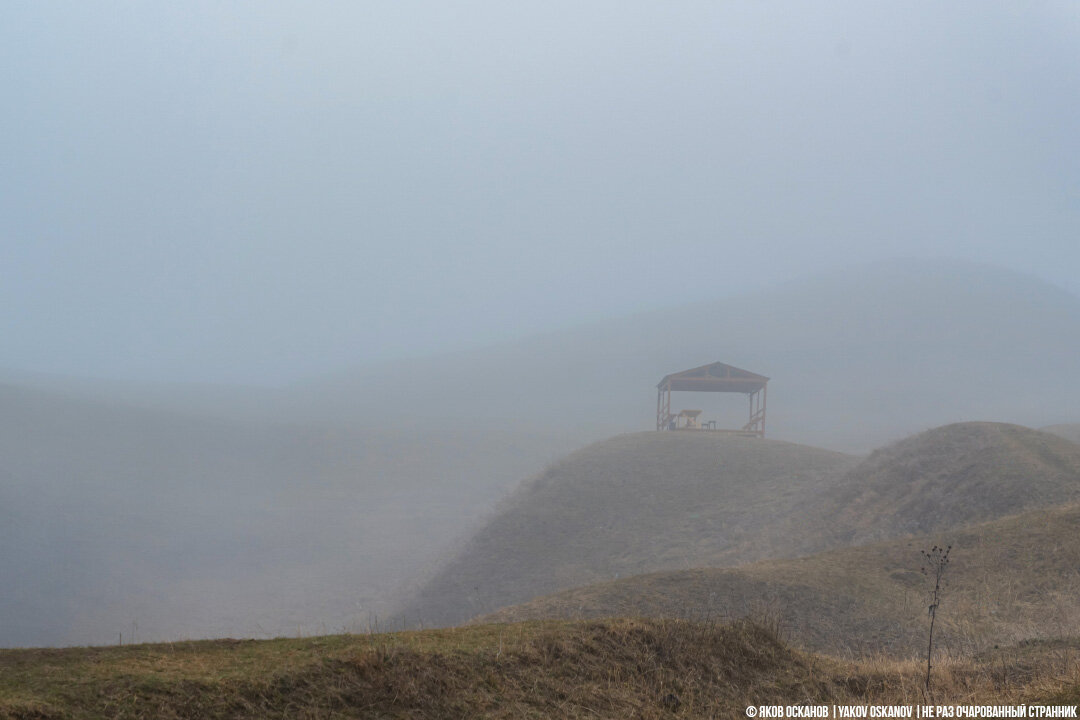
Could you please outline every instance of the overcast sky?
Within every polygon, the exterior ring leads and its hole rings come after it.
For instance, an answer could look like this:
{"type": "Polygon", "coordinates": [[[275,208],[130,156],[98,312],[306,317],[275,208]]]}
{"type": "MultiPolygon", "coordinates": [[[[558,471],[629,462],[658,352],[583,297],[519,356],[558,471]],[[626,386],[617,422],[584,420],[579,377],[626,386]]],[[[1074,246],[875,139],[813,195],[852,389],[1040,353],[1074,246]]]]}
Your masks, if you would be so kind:
{"type": "Polygon", "coordinates": [[[283,383],[348,365],[469,345],[614,315],[752,289],[815,270],[897,256],[966,257],[1014,268],[1080,292],[1080,3],[601,2],[484,3],[51,2],[7,0],[0,8],[0,367],[141,380],[283,383]]]}

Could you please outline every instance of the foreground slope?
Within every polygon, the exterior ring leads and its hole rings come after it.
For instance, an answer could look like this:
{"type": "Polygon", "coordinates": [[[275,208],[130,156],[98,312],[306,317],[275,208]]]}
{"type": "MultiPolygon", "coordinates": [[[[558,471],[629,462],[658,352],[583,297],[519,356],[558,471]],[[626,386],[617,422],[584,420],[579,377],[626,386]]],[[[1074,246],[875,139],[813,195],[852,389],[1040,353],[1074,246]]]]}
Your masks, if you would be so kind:
{"type": "Polygon", "coordinates": [[[748,702],[778,703],[849,696],[839,677],[823,677],[814,661],[786,647],[767,631],[754,626],[702,627],[679,623],[622,620],[600,623],[528,625],[409,633],[393,636],[334,636],[307,640],[229,641],[54,651],[0,651],[0,718],[198,717],[245,718],[285,717],[416,718],[479,717],[519,718],[638,717],[712,717],[745,707],[748,702]]]}
{"type": "Polygon", "coordinates": [[[402,615],[408,621],[442,625],[460,622],[474,615],[558,589],[653,570],[731,564],[794,552],[799,532],[797,510],[854,464],[855,459],[839,453],[778,441],[723,436],[710,433],[649,433],[621,435],[576,451],[524,485],[420,592],[402,615]]]}
{"type": "MultiPolygon", "coordinates": [[[[500,625],[370,636],[344,635],[292,640],[206,642],[56,650],[0,651],[0,720],[89,720],[99,718],[492,718],[697,718],[744,717],[747,705],[842,704],[912,705],[923,701],[924,663],[845,662],[794,650],[760,625],[621,619],[594,622],[500,625]]],[[[954,704],[1073,704],[1080,701],[1076,638],[1005,648],[991,656],[938,660],[935,667],[935,702],[954,704]]]]}
{"type": "Polygon", "coordinates": [[[500,622],[542,618],[583,618],[619,615],[728,618],[764,613],[780,620],[799,644],[818,650],[859,653],[887,651],[905,656],[925,651],[928,578],[921,573],[921,551],[936,545],[952,545],[945,592],[938,616],[940,646],[956,651],[977,649],[1037,637],[1053,637],[1080,633],[1080,504],[1030,512],[927,537],[909,538],[835,550],[797,559],[770,560],[729,569],[699,569],[649,574],[560,592],[485,616],[480,622],[500,622]]]}

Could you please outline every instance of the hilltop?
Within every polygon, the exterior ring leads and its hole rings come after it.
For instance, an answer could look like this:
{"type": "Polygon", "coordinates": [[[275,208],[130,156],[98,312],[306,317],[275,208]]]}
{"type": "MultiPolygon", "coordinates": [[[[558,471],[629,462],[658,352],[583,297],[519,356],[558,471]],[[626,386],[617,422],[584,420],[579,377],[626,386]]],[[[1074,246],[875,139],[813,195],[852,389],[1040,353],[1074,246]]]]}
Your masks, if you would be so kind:
{"type": "Polygon", "coordinates": [[[655,384],[668,373],[718,360],[771,377],[769,425],[771,435],[796,442],[862,453],[920,429],[968,419],[991,418],[1033,426],[1068,421],[1080,402],[1074,360],[1080,353],[1080,298],[1046,282],[1002,268],[962,261],[895,260],[813,275],[747,293],[605,320],[465,351],[359,368],[293,389],[296,406],[320,414],[336,413],[368,420],[400,413],[465,423],[491,418],[571,429],[604,426],[609,434],[650,428],[655,412],[655,384]]]}
{"type": "Polygon", "coordinates": [[[559,589],[653,570],[736,564],[795,551],[799,509],[856,463],[855,458],[836,452],[774,440],[733,437],[709,433],[646,433],[620,435],[576,451],[524,484],[420,591],[402,614],[408,622],[441,625],[457,623],[483,612],[559,589]]]}
{"type": "Polygon", "coordinates": [[[729,619],[765,613],[783,625],[797,644],[822,652],[864,654],[885,651],[907,657],[925,651],[927,578],[922,575],[920,551],[936,545],[953,545],[944,597],[938,618],[940,647],[965,653],[1040,637],[1060,637],[1077,633],[1080,617],[1080,504],[1031,512],[928,537],[908,538],[836,550],[800,558],[763,561],[734,568],[699,569],[656,573],[566,590],[478,618],[481,623],[547,618],[587,618],[613,616],[689,617],[729,619]]]}

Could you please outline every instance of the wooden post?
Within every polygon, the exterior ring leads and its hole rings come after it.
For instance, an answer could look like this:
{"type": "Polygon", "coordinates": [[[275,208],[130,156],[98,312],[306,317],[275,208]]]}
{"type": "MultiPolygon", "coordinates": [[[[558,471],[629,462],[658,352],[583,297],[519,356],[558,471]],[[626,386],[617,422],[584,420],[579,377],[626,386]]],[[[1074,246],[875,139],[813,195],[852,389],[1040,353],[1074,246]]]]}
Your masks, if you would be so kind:
{"type": "Polygon", "coordinates": [[[764,437],[765,433],[766,409],[767,395],[767,381],[763,386],[761,392],[762,393],[760,411],[760,433],[761,437],[764,437]]]}

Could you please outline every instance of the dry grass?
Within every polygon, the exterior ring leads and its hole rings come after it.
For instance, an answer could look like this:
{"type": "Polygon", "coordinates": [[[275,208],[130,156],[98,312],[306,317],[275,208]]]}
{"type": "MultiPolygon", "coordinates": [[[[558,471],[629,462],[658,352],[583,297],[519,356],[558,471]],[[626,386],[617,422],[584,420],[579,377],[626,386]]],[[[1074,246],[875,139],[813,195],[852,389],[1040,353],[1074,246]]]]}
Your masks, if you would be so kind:
{"type": "Polygon", "coordinates": [[[276,717],[571,717],[708,717],[750,702],[821,700],[834,691],[826,678],[815,674],[812,662],[784,646],[765,630],[748,624],[726,627],[670,622],[620,620],[579,624],[552,623],[404,633],[392,636],[322,638],[302,641],[212,642],[89,650],[11,651],[0,656],[0,717],[160,717],[253,718],[276,717]]]}
{"type": "Polygon", "coordinates": [[[829,519],[825,536],[810,539],[821,548],[860,543],[905,535],[940,532],[1033,509],[1080,501],[1080,446],[1053,434],[1005,423],[969,422],[937,427],[875,451],[825,494],[812,512],[829,519]]]}
{"type": "MultiPolygon", "coordinates": [[[[789,443],[689,433],[638,433],[612,438],[575,452],[526,485],[472,540],[423,587],[403,614],[407,622],[449,624],[559,590],[645,573],[708,567],[732,567],[772,558],[783,558],[914,534],[946,533],[967,525],[1080,500],[1080,446],[1048,433],[1001,423],[960,423],[930,430],[881,449],[859,463],[849,456],[789,443]]],[[[864,594],[862,574],[842,571],[840,588],[857,603],[864,594]]],[[[909,559],[892,564],[899,574],[911,569],[909,559]]],[[[792,583],[780,578],[781,590],[792,583]]],[[[692,606],[703,604],[699,594],[692,606]]]]}
{"type": "MultiPolygon", "coordinates": [[[[854,662],[794,651],[763,625],[746,622],[727,625],[673,621],[615,619],[594,622],[499,625],[375,636],[337,636],[299,640],[201,642],[86,649],[5,651],[0,654],[0,718],[450,718],[668,718],[733,717],[750,704],[848,703],[912,703],[924,701],[920,664],[878,658],[854,662]]],[[[1080,642],[1024,645],[981,657],[944,658],[937,664],[934,700],[942,702],[1070,701],[1080,686],[1080,642]]]]}
{"type": "Polygon", "coordinates": [[[782,618],[793,640],[802,647],[853,656],[886,651],[895,656],[914,655],[925,647],[926,579],[919,573],[920,551],[938,543],[954,546],[940,617],[940,647],[959,653],[1041,637],[1055,637],[1080,634],[1080,504],[1039,511],[973,526],[945,537],[911,538],[837,550],[802,558],[764,561],[730,569],[703,569],[655,573],[563,591],[485,616],[480,621],[516,621],[540,618],[588,618],[618,615],[740,618],[763,608],[782,618]]]}
{"type": "Polygon", "coordinates": [[[975,705],[983,704],[1068,703],[1080,687],[1080,639],[1072,639],[997,648],[978,655],[954,654],[935,655],[931,690],[928,695],[925,686],[926,665],[923,659],[900,660],[884,656],[873,656],[835,666],[851,671],[845,680],[849,690],[863,702],[870,704],[912,704],[921,703],[975,705]]]}

